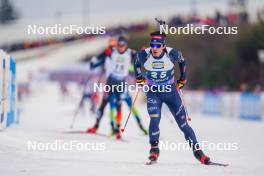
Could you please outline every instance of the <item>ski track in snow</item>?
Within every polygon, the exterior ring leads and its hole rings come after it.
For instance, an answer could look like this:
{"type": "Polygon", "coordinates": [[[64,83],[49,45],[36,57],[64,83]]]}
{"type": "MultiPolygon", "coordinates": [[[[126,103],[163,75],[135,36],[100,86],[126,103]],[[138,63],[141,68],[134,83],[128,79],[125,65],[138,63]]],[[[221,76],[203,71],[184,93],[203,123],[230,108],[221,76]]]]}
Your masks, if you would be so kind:
{"type": "MultiPolygon", "coordinates": [[[[33,92],[31,96],[23,102],[23,112],[21,113],[20,124],[11,127],[0,133],[0,164],[1,176],[19,176],[21,175],[32,176],[78,175],[148,175],[156,176],[161,175],[171,176],[192,175],[206,175],[245,176],[254,174],[259,176],[263,175],[264,169],[262,150],[264,143],[261,139],[264,131],[264,123],[238,120],[214,117],[204,117],[192,115],[193,119],[190,124],[194,129],[199,140],[204,140],[212,142],[234,142],[238,143],[238,151],[215,151],[205,150],[205,153],[210,156],[213,161],[219,162],[230,163],[229,167],[205,166],[196,161],[190,151],[162,150],[158,164],[150,166],[144,165],[148,155],[149,148],[148,141],[148,137],[143,135],[139,130],[134,119],[131,118],[127,127],[126,132],[122,135],[126,142],[116,141],[105,136],[82,134],[72,134],[67,132],[71,131],[69,127],[80,95],[74,85],[71,90],[74,91],[73,98],[62,99],[59,90],[59,86],[53,83],[36,83],[32,82],[33,92]],[[106,149],[103,151],[32,151],[28,150],[28,141],[49,142],[53,142],[54,140],[87,142],[104,143],[106,149]]],[[[176,124],[171,124],[168,119],[163,117],[160,124],[161,136],[161,141],[176,142],[185,142],[183,135],[176,124]]],[[[95,115],[89,113],[87,108],[86,114],[80,112],[76,120],[74,131],[84,130],[93,125],[95,119],[95,115]]],[[[98,133],[108,135],[110,131],[108,113],[108,106],[106,111],[98,133]]],[[[145,104],[140,100],[136,103],[145,126],[148,124],[148,117],[145,104]]],[[[28,64],[22,63],[20,70],[26,71],[23,65],[28,68],[28,64]]],[[[128,113],[128,109],[124,108],[124,113],[123,122],[128,113]]],[[[60,51],[66,55],[67,51],[61,49],[60,51]]],[[[63,54],[56,54],[62,58],[63,54]]],[[[142,101],[143,94],[140,97],[142,101]]]]}

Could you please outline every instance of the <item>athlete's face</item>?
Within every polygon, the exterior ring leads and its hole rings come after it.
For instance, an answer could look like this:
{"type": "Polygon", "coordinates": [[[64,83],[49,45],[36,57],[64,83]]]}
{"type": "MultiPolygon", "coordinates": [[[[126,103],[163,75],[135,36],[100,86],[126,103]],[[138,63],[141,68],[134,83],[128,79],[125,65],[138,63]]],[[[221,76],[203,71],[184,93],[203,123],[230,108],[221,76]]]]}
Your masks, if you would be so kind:
{"type": "Polygon", "coordinates": [[[122,53],[127,49],[128,45],[125,44],[121,45],[118,44],[117,46],[117,50],[121,53],[122,53]]]}
{"type": "Polygon", "coordinates": [[[165,45],[164,45],[160,43],[151,43],[150,45],[152,53],[154,57],[159,57],[162,53],[165,48],[165,45]]]}
{"type": "Polygon", "coordinates": [[[109,41],[109,46],[112,47],[116,47],[117,43],[117,40],[114,38],[110,38],[109,41]]]}

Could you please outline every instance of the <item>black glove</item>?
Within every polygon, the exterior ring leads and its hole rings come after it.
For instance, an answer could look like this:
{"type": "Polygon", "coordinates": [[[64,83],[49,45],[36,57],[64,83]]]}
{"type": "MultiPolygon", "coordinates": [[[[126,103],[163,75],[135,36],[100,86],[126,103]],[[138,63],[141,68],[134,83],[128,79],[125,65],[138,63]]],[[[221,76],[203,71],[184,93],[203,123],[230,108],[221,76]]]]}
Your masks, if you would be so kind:
{"type": "Polygon", "coordinates": [[[139,84],[144,84],[145,82],[145,78],[143,76],[140,76],[136,77],[136,83],[139,84]]]}
{"type": "Polygon", "coordinates": [[[182,89],[185,85],[187,81],[188,80],[179,79],[178,81],[177,79],[177,84],[176,84],[179,89],[182,89]]]}

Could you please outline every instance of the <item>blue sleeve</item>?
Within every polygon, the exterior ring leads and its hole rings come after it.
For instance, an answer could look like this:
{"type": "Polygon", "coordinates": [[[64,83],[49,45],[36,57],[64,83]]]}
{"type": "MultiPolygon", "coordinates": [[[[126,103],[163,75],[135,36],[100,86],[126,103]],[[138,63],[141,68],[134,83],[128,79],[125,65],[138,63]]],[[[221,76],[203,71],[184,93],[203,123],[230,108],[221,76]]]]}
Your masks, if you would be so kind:
{"type": "Polygon", "coordinates": [[[135,62],[137,57],[137,54],[136,50],[132,50],[131,53],[131,63],[133,66],[135,62]]]}
{"type": "Polygon", "coordinates": [[[180,54],[178,50],[174,49],[172,49],[169,53],[170,58],[173,63],[175,63],[179,61],[180,59],[180,54]]]}
{"type": "Polygon", "coordinates": [[[186,80],[186,61],[184,57],[183,57],[181,52],[175,49],[172,49],[169,53],[169,55],[173,63],[174,63],[178,62],[180,71],[180,80],[186,80]]]}
{"type": "Polygon", "coordinates": [[[136,58],[134,63],[134,67],[135,73],[136,78],[142,76],[141,68],[141,64],[142,66],[145,60],[146,60],[147,54],[145,50],[143,50],[139,51],[136,55],[136,58]]]}
{"type": "Polygon", "coordinates": [[[90,64],[90,68],[93,69],[99,66],[104,65],[106,57],[107,57],[107,54],[104,52],[99,55],[97,57],[96,61],[92,61],[90,64]]]}

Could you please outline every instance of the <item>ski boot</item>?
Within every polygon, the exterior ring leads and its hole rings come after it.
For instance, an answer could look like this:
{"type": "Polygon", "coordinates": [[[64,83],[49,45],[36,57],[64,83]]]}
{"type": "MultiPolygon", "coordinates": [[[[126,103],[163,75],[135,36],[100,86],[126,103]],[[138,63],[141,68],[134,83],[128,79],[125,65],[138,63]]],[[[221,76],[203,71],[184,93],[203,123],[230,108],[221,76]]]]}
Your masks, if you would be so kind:
{"type": "Polygon", "coordinates": [[[99,125],[98,124],[97,122],[94,126],[95,127],[89,128],[88,127],[87,133],[95,134],[97,130],[99,125]]]}
{"type": "Polygon", "coordinates": [[[202,150],[200,149],[196,149],[198,150],[194,149],[193,152],[194,155],[196,159],[202,163],[202,164],[209,165],[210,163],[210,158],[204,154],[202,150]]]}
{"type": "Polygon", "coordinates": [[[115,130],[116,139],[119,140],[121,139],[121,136],[120,125],[117,125],[117,126],[115,130]]]}
{"type": "Polygon", "coordinates": [[[90,127],[87,131],[87,133],[95,134],[97,130],[97,128],[93,127],[91,129],[90,127]]]}
{"type": "Polygon", "coordinates": [[[157,161],[159,156],[160,150],[159,152],[158,142],[155,142],[154,145],[152,143],[151,148],[149,154],[148,160],[150,160],[146,162],[146,165],[149,165],[157,163],[157,161]]]}

